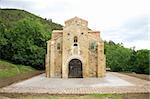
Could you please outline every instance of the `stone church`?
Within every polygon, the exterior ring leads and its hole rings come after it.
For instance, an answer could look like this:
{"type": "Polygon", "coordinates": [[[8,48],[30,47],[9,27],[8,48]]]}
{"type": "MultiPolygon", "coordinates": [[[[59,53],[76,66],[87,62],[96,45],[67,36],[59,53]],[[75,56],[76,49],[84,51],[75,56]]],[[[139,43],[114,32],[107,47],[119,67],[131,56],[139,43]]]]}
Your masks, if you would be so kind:
{"type": "Polygon", "coordinates": [[[46,66],[46,77],[50,77],[67,78],[78,78],[97,77],[101,77],[105,76],[106,69],[105,68],[105,62],[104,47],[104,43],[100,36],[100,32],[98,31],[94,31],[88,28],[88,23],[86,20],[76,17],[73,18],[66,21],[65,20],[65,25],[63,28],[63,30],[55,30],[52,32],[52,36],[51,40],[47,41],[47,50],[45,68],[46,66]]]}

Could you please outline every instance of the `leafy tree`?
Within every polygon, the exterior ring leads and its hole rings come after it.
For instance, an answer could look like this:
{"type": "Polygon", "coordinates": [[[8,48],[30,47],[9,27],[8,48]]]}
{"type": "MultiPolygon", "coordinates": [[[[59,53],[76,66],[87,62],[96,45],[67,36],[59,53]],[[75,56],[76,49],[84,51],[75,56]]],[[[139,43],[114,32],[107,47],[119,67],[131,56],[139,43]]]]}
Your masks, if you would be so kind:
{"type": "Polygon", "coordinates": [[[149,66],[149,60],[150,62],[149,56],[150,50],[141,50],[135,51],[133,47],[133,49],[129,49],[124,47],[123,44],[116,44],[112,41],[107,42],[106,40],[105,42],[105,47],[104,49],[106,57],[106,66],[111,68],[112,71],[120,71],[131,72],[142,73],[149,74],[150,69],[149,66]]]}
{"type": "Polygon", "coordinates": [[[136,59],[136,52],[134,48],[132,49],[131,50],[131,54],[130,59],[128,63],[128,65],[126,69],[126,71],[133,72],[135,71],[135,67],[136,63],[135,65],[136,59]]]}
{"type": "Polygon", "coordinates": [[[0,46],[8,44],[7,43],[7,39],[5,37],[5,26],[0,20],[0,46]]]}
{"type": "Polygon", "coordinates": [[[50,20],[45,19],[45,20],[40,17],[26,11],[17,9],[0,9],[0,59],[3,59],[14,62],[15,63],[26,65],[30,65],[36,68],[44,68],[41,66],[44,66],[44,60],[46,52],[46,42],[49,38],[50,40],[52,30],[58,29],[62,29],[62,25],[52,22],[51,18],[50,20]]]}
{"type": "Polygon", "coordinates": [[[130,58],[131,52],[129,49],[123,47],[122,44],[116,44],[112,41],[108,42],[105,41],[105,47],[106,61],[106,66],[111,68],[112,71],[125,71],[128,65],[129,64],[127,64],[130,58]]]}
{"type": "Polygon", "coordinates": [[[45,28],[38,20],[34,20],[30,18],[24,18],[26,19],[21,20],[18,22],[17,22],[15,27],[9,32],[9,36],[7,36],[7,39],[9,39],[8,45],[5,47],[4,48],[3,46],[4,50],[8,49],[6,50],[8,51],[3,51],[3,56],[7,57],[7,58],[8,59],[12,60],[14,62],[19,64],[30,65],[36,68],[42,68],[43,65],[44,67],[44,59],[46,51],[46,42],[50,37],[49,33],[45,28]],[[10,55],[9,56],[8,58],[7,56],[10,55]],[[8,55],[6,56],[4,55],[8,55]]]}
{"type": "Polygon", "coordinates": [[[140,73],[144,73],[149,74],[150,68],[149,67],[150,57],[149,59],[150,51],[148,50],[138,50],[136,54],[136,60],[134,66],[135,64],[134,72],[140,73]]]}

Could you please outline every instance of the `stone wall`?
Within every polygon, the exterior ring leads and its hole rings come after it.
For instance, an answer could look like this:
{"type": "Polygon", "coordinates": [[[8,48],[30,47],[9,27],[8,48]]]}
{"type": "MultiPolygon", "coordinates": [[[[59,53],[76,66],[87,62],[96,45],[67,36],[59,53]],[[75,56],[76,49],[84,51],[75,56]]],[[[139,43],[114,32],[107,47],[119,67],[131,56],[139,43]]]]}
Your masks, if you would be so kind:
{"type": "Polygon", "coordinates": [[[85,20],[76,17],[66,21],[63,30],[54,30],[52,34],[52,39],[48,41],[47,46],[46,65],[46,76],[49,77],[57,77],[68,78],[69,66],[69,62],[73,59],[79,59],[82,63],[82,69],[83,78],[90,77],[101,77],[105,75],[105,61],[104,48],[104,44],[100,36],[100,32],[99,31],[95,31],[89,30],[88,26],[88,22],[85,20]],[[75,39],[76,37],[76,41],[75,39]]]}
{"type": "Polygon", "coordinates": [[[97,68],[98,64],[97,59],[97,53],[95,53],[89,52],[89,57],[90,55],[89,60],[89,77],[97,77],[97,68]]]}
{"type": "Polygon", "coordinates": [[[62,69],[61,66],[62,68],[62,37],[61,37],[56,40],[55,49],[55,58],[54,56],[55,60],[54,59],[55,63],[55,67],[53,68],[55,68],[55,72],[53,73],[55,73],[55,77],[61,77],[61,73],[62,69]]]}

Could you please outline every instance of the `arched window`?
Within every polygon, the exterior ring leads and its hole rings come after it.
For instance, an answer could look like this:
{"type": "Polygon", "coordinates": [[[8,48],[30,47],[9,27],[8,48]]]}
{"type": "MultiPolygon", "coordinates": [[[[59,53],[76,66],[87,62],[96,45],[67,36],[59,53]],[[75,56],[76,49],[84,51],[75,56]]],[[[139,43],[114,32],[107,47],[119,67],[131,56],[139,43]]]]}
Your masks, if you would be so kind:
{"type": "Polygon", "coordinates": [[[74,38],[74,42],[75,44],[78,40],[77,36],[75,36],[74,38]]]}

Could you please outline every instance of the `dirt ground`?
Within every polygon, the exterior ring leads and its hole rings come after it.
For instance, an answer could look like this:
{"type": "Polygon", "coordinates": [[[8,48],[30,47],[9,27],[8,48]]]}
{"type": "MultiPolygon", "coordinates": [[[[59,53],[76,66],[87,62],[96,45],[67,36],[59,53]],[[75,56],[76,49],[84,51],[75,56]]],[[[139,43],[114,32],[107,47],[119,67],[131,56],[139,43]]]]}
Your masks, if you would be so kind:
{"type": "Polygon", "coordinates": [[[12,76],[14,77],[1,78],[0,81],[0,88],[7,86],[11,84],[16,83],[23,80],[28,79],[30,78],[38,75],[44,73],[44,71],[31,71],[33,72],[25,73],[20,75],[12,76]]]}
{"type": "Polygon", "coordinates": [[[150,81],[150,76],[145,74],[141,74],[131,73],[127,73],[121,72],[121,74],[124,74],[135,77],[146,80],[150,81]]]}

